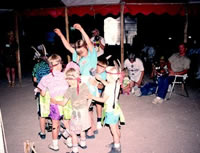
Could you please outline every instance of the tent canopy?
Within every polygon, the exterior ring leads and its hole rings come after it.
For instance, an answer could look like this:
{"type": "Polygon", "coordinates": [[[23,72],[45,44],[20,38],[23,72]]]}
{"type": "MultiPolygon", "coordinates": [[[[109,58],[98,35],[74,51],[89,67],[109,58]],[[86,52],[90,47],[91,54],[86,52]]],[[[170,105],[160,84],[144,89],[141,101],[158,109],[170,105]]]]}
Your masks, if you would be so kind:
{"type": "MultiPolygon", "coordinates": [[[[105,1],[99,0],[62,0],[52,8],[47,8],[47,6],[51,6],[51,2],[56,0],[52,0],[48,2],[45,0],[43,0],[42,4],[43,3],[49,4],[39,9],[29,9],[23,10],[24,14],[24,15],[33,16],[45,16],[49,15],[53,17],[64,16],[65,16],[65,12],[64,7],[68,7],[68,15],[70,16],[74,15],[83,16],[87,14],[90,15],[94,16],[96,14],[100,14],[104,16],[108,14],[118,15],[120,12],[120,6],[123,2],[124,6],[124,13],[130,13],[131,15],[135,15],[141,13],[145,15],[148,15],[152,13],[159,15],[166,13],[170,15],[174,15],[178,14],[183,16],[184,15],[185,15],[186,8],[188,9],[188,13],[194,15],[200,14],[200,0],[141,0],[122,0],[124,1],[116,0],[103,0],[105,1]],[[55,7],[58,6],[60,7],[55,7]]],[[[39,3],[40,5],[43,6],[41,3],[39,3]]]]}
{"type": "Polygon", "coordinates": [[[189,13],[195,15],[200,13],[200,0],[103,0],[105,1],[99,0],[30,0],[26,1],[20,0],[17,1],[15,0],[0,1],[0,13],[2,9],[11,9],[20,11],[25,12],[22,14],[29,16],[45,16],[49,15],[53,17],[64,16],[65,14],[64,7],[68,8],[68,16],[74,15],[83,16],[87,14],[92,15],[98,14],[105,15],[109,14],[118,15],[120,12],[120,4],[123,3],[125,4],[124,13],[129,13],[133,15],[140,13],[147,15],[152,13],[160,15],[161,14],[167,13],[171,15],[177,15],[175,14],[184,15],[185,13],[185,6],[187,6],[189,13]]]}

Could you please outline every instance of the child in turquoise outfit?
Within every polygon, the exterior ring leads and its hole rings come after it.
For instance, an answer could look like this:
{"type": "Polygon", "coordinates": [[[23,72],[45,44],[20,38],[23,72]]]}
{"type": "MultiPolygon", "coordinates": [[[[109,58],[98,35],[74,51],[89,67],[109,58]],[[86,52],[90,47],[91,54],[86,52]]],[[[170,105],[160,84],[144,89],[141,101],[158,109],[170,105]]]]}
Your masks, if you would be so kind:
{"type": "Polygon", "coordinates": [[[90,98],[96,101],[104,103],[102,121],[104,121],[104,124],[108,125],[111,131],[111,134],[113,138],[113,143],[114,143],[110,152],[108,153],[121,153],[120,139],[120,135],[119,122],[125,122],[125,120],[122,112],[118,102],[118,98],[120,89],[120,83],[119,78],[121,74],[120,73],[115,67],[109,66],[106,68],[107,76],[107,81],[102,80],[97,74],[96,79],[101,81],[105,86],[103,97],[97,97],[90,95],[90,98]]]}
{"type": "MultiPolygon", "coordinates": [[[[61,29],[56,28],[54,31],[60,38],[62,40],[63,44],[67,50],[69,50],[72,54],[72,60],[77,63],[78,63],[80,67],[81,79],[88,87],[91,94],[95,96],[98,94],[98,88],[91,83],[94,82],[94,77],[90,74],[94,71],[95,71],[97,64],[97,53],[89,37],[81,26],[80,24],[75,24],[74,23],[73,28],[80,31],[84,39],[85,40],[78,40],[74,45],[74,47],[72,47],[60,30],[61,29]]],[[[89,134],[87,135],[94,135],[94,130],[89,130],[89,134]]]]}

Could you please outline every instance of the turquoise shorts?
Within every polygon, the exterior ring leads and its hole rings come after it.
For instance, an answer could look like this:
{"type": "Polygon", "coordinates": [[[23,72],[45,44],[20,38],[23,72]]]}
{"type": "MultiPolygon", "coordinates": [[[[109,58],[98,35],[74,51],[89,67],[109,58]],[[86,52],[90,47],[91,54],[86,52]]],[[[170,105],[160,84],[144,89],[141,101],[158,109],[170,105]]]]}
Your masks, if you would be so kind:
{"type": "Polygon", "coordinates": [[[119,117],[121,116],[117,115],[116,114],[115,116],[113,112],[106,112],[105,119],[105,124],[110,124],[108,125],[113,124],[117,124],[119,121],[119,117]]]}

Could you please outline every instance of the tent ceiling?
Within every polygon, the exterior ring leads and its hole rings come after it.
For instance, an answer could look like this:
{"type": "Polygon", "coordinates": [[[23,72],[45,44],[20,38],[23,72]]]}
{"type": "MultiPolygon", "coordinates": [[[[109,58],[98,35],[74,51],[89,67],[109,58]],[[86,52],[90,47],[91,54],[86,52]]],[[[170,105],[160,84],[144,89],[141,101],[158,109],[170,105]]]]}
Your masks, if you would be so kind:
{"type": "MultiPolygon", "coordinates": [[[[119,4],[120,2],[120,0],[25,0],[27,1],[21,0],[1,0],[0,3],[0,9],[23,9],[42,8],[52,8],[68,6],[67,7],[73,6],[88,5],[92,5],[115,4],[119,4]]],[[[200,0],[121,0],[124,1],[126,3],[200,3],[200,0]]]]}
{"type": "Polygon", "coordinates": [[[64,16],[64,6],[68,7],[68,16],[74,15],[83,16],[87,14],[92,15],[99,14],[104,15],[111,14],[116,15],[120,13],[120,1],[126,2],[125,3],[124,13],[129,13],[133,15],[140,13],[147,15],[153,13],[160,15],[161,14],[167,13],[171,15],[177,15],[175,14],[185,15],[185,4],[189,4],[189,13],[194,14],[200,14],[200,0],[120,0],[64,0],[25,0],[27,1],[21,0],[7,0],[0,2],[0,9],[7,9],[22,10],[24,15],[35,16],[45,16],[49,15],[55,17],[64,16]]]}

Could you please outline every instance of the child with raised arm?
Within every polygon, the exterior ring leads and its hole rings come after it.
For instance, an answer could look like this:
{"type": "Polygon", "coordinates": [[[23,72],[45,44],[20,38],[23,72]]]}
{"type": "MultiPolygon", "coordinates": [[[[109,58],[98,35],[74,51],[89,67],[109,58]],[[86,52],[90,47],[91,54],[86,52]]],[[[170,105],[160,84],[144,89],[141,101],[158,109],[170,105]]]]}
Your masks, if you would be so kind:
{"type": "Polygon", "coordinates": [[[86,140],[85,130],[89,129],[91,125],[90,121],[90,117],[88,111],[89,106],[91,102],[91,100],[88,100],[89,91],[87,86],[85,83],[81,82],[79,69],[75,67],[71,68],[70,68],[65,72],[67,83],[68,81],[69,87],[65,94],[65,98],[64,101],[58,101],[54,100],[53,99],[54,103],[61,105],[65,105],[67,101],[69,101],[70,99],[72,106],[72,114],[70,122],[70,134],[72,138],[73,147],[72,148],[72,153],[78,153],[79,149],[78,146],[82,148],[83,149],[87,149],[86,140]],[[80,141],[78,141],[77,133],[78,134],[80,134],[80,141]]]}
{"type": "MultiPolygon", "coordinates": [[[[38,85],[38,88],[42,91],[40,92],[41,96],[44,96],[49,93],[51,99],[52,98],[53,98],[57,100],[63,100],[64,96],[65,93],[68,88],[68,85],[65,79],[65,76],[63,72],[61,72],[62,70],[62,60],[60,56],[56,54],[52,54],[48,59],[49,64],[52,72],[42,78],[38,85]]],[[[55,104],[51,101],[50,102],[50,112],[49,116],[52,120],[52,144],[48,145],[49,149],[56,151],[60,150],[59,149],[58,142],[58,136],[60,125],[60,120],[62,117],[63,113],[62,106],[55,104]]]]}
{"type": "Polygon", "coordinates": [[[97,80],[100,80],[105,86],[103,97],[96,97],[91,95],[88,97],[96,101],[104,103],[104,108],[103,112],[102,121],[104,121],[104,124],[108,125],[110,129],[111,133],[111,134],[113,137],[113,142],[114,144],[110,152],[108,153],[121,153],[120,138],[119,121],[124,123],[124,119],[123,114],[119,106],[118,99],[120,88],[120,83],[119,79],[120,75],[119,71],[114,67],[110,66],[106,68],[107,76],[107,81],[102,80],[99,76],[96,76],[97,80]]]}
{"type": "MultiPolygon", "coordinates": [[[[75,43],[75,47],[73,48],[66,39],[59,29],[55,29],[54,31],[61,39],[66,49],[68,49],[72,54],[72,60],[77,63],[78,63],[80,67],[80,71],[81,77],[82,82],[86,83],[88,87],[91,94],[95,96],[98,94],[98,90],[96,86],[92,85],[91,80],[95,79],[91,76],[91,71],[93,71],[96,69],[97,63],[97,53],[90,39],[80,24],[74,24],[73,26],[75,29],[80,31],[84,39],[85,40],[79,40],[75,43]]],[[[88,130],[87,135],[88,133],[88,138],[95,138],[94,135],[94,130],[96,130],[92,128],[88,130]]],[[[92,121],[92,116],[91,119],[92,121]]]]}

